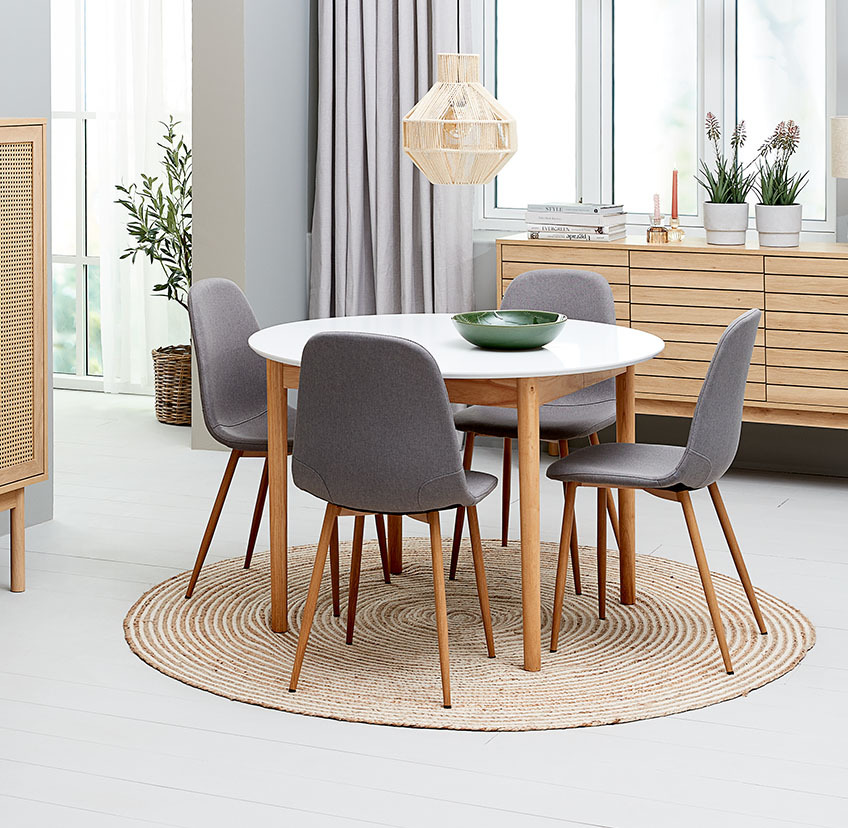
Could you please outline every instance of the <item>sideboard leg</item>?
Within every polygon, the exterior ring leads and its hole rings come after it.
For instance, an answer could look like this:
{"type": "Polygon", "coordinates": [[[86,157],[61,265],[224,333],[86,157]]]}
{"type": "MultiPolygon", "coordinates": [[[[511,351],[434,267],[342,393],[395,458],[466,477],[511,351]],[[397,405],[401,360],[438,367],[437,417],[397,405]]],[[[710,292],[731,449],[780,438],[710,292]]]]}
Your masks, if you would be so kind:
{"type": "Polygon", "coordinates": [[[20,488],[14,492],[15,502],[10,511],[11,557],[11,592],[23,592],[25,588],[25,528],[24,489],[20,488]]]}

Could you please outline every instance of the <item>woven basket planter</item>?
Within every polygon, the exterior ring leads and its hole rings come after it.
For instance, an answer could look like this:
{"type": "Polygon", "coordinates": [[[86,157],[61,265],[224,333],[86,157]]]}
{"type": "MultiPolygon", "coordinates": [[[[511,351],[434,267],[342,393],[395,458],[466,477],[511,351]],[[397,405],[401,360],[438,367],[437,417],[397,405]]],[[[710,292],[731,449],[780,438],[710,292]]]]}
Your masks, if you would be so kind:
{"type": "Polygon", "coordinates": [[[158,420],[163,423],[177,425],[191,425],[191,345],[178,345],[154,349],[152,353],[154,368],[155,394],[155,411],[158,420]]]}

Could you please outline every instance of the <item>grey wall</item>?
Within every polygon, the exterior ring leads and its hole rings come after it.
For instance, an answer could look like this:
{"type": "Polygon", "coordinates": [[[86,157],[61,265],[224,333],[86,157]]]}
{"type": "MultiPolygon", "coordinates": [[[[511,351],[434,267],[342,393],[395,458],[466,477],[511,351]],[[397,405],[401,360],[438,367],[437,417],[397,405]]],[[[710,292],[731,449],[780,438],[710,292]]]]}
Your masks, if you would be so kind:
{"type": "MultiPolygon", "coordinates": [[[[11,0],[0,0],[0,78],[0,118],[31,117],[50,118],[51,109],[50,48],[50,0],[29,0],[22,2],[11,0]]],[[[51,391],[48,397],[48,464],[52,477],[47,481],[26,487],[26,524],[30,525],[52,519],[53,513],[53,483],[52,479],[53,459],[53,408],[51,391]]],[[[47,260],[49,269],[50,255],[50,170],[49,159],[50,139],[48,122],[47,155],[48,160],[47,181],[47,260]]],[[[48,376],[52,376],[52,326],[48,324],[48,376]]],[[[0,534],[8,534],[8,512],[0,514],[0,534]]],[[[48,290],[48,303],[52,293],[48,290]]],[[[48,319],[53,318],[48,311],[48,319]]]]}

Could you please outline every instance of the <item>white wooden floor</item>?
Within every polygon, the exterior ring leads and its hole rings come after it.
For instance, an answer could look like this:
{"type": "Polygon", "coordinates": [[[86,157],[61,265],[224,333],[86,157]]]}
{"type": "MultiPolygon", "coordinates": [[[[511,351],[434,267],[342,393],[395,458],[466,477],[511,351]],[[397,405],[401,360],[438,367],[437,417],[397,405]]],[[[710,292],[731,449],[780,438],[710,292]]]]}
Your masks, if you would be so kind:
{"type": "MultiPolygon", "coordinates": [[[[7,557],[0,568],[0,826],[112,827],[145,825],[210,826],[296,825],[497,826],[573,825],[674,828],[848,825],[846,729],[848,676],[848,484],[825,478],[738,473],[727,476],[723,493],[756,583],[806,611],[818,628],[818,644],[792,674],[742,699],[665,719],[579,730],[518,734],[442,732],[352,724],[301,717],[235,703],[189,688],[152,670],[130,653],[120,623],[128,607],[147,587],[191,565],[225,461],[224,453],[189,451],[188,430],[156,424],[149,399],[60,391],[55,394],[56,519],[28,531],[28,592],[9,594],[7,557]]],[[[690,559],[682,516],[673,505],[640,495],[637,527],[640,552],[690,559]]],[[[253,460],[238,474],[212,550],[215,558],[240,554],[246,537],[261,462],[253,460]]],[[[322,505],[298,492],[293,495],[292,543],[316,540],[322,505]]],[[[713,569],[728,570],[731,563],[706,496],[697,495],[696,504],[713,569]]],[[[543,538],[557,538],[562,488],[547,481],[543,486],[543,538]]],[[[481,507],[484,535],[497,535],[499,496],[481,507]]],[[[482,447],[476,453],[476,468],[497,472],[500,452],[482,447]]],[[[593,526],[591,496],[579,502],[581,526],[593,526]]]]}

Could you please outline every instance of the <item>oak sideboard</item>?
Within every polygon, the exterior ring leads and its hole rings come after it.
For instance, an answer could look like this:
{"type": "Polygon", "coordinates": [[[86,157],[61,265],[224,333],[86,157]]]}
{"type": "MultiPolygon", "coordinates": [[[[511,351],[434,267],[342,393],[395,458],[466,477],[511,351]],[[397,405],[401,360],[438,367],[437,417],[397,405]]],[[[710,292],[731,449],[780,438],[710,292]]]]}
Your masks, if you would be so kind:
{"type": "Polygon", "coordinates": [[[848,429],[848,244],[830,243],[803,244],[798,248],[718,247],[697,239],[680,243],[650,244],[635,236],[615,243],[545,240],[531,240],[522,234],[497,239],[498,302],[512,279],[529,270],[544,268],[593,270],[607,278],[612,286],[618,324],[636,327],[662,337],[667,343],[662,355],[637,368],[637,413],[690,417],[717,340],[728,322],[753,306],[764,311],[748,379],[744,411],[745,421],[848,429]]]}

